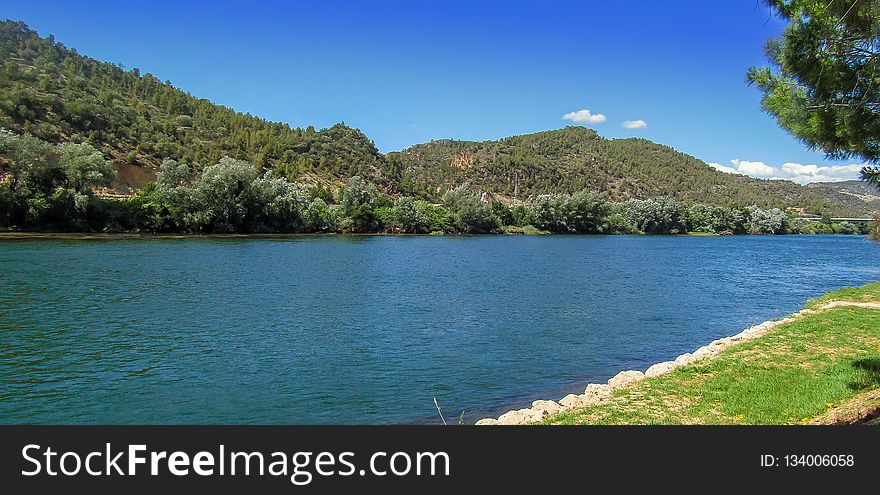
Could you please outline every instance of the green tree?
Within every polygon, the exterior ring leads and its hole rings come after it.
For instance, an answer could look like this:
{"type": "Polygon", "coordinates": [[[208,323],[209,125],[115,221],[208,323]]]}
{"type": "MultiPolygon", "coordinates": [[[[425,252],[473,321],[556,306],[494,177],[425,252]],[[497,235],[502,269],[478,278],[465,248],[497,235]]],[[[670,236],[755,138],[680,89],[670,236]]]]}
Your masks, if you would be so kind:
{"type": "Polygon", "coordinates": [[[109,185],[111,179],[117,175],[110,164],[97,149],[87,143],[63,143],[58,146],[60,166],[65,178],[66,186],[81,194],[90,192],[94,186],[109,185]]]}
{"type": "Polygon", "coordinates": [[[566,198],[566,212],[568,216],[567,224],[572,231],[578,233],[598,233],[604,231],[606,221],[611,209],[604,196],[598,193],[582,190],[566,198]]]}
{"type": "Polygon", "coordinates": [[[337,226],[336,216],[326,202],[321,197],[316,197],[307,205],[303,213],[304,225],[304,230],[308,232],[326,232],[335,230],[337,226]]]}
{"type": "Polygon", "coordinates": [[[256,175],[253,165],[245,161],[224,157],[216,164],[206,168],[201,176],[194,184],[193,196],[194,202],[187,213],[186,222],[198,230],[207,230],[217,232],[235,232],[247,219],[249,192],[256,175]]]}
{"type": "Polygon", "coordinates": [[[481,201],[479,194],[471,191],[467,185],[462,185],[447,192],[443,197],[443,204],[455,215],[457,227],[460,232],[473,234],[490,233],[500,228],[500,220],[493,212],[490,206],[481,201]]]}
{"type": "Polygon", "coordinates": [[[529,204],[531,212],[531,219],[534,226],[540,229],[558,233],[569,232],[569,227],[567,224],[567,215],[565,209],[565,202],[562,196],[549,194],[542,194],[530,200],[529,204]]]}
{"type": "MultiPolygon", "coordinates": [[[[772,67],[753,68],[748,71],[748,80],[763,92],[762,107],[777,119],[780,125],[811,148],[821,150],[833,158],[859,157],[873,163],[880,159],[880,13],[880,2],[869,0],[830,1],[826,0],[765,0],[775,13],[789,22],[782,36],[768,41],[766,52],[772,67]]],[[[863,179],[880,185],[880,168],[866,166],[862,171],[863,179]]]]}
{"type": "Polygon", "coordinates": [[[271,173],[267,173],[253,181],[248,189],[248,198],[247,202],[249,227],[256,230],[263,230],[287,232],[303,230],[306,223],[303,217],[303,213],[308,204],[308,198],[306,192],[296,184],[290,182],[284,178],[272,177],[271,173]]]}
{"type": "Polygon", "coordinates": [[[57,171],[57,154],[52,145],[29,134],[18,135],[5,129],[0,129],[0,150],[8,157],[9,187],[14,194],[22,187],[29,187],[33,189],[46,189],[51,185],[53,177],[57,171]]]}
{"type": "Polygon", "coordinates": [[[758,234],[781,234],[785,232],[787,218],[784,212],[777,208],[767,210],[763,210],[754,206],[749,208],[750,215],[752,224],[751,229],[751,233],[758,234]]]}
{"type": "Polygon", "coordinates": [[[392,211],[392,220],[395,226],[405,233],[414,234],[429,233],[429,219],[426,212],[427,206],[427,202],[408,196],[403,196],[396,201],[392,211]]]}
{"type": "Polygon", "coordinates": [[[353,176],[348,181],[342,195],[341,207],[345,222],[341,227],[346,231],[367,233],[379,230],[380,226],[375,210],[379,193],[375,185],[369,183],[359,176],[353,176]]]}
{"type": "Polygon", "coordinates": [[[880,213],[874,215],[872,221],[869,226],[869,231],[868,233],[871,238],[876,240],[880,240],[880,213]]]}
{"type": "Polygon", "coordinates": [[[871,167],[866,166],[861,170],[862,179],[880,188],[880,168],[876,167],[877,166],[871,167]]]}
{"type": "Polygon", "coordinates": [[[634,227],[647,234],[678,234],[687,232],[688,215],[689,209],[685,204],[669,197],[659,197],[645,200],[632,200],[625,202],[622,206],[623,213],[634,227]]]}
{"type": "Polygon", "coordinates": [[[87,228],[89,220],[89,210],[93,205],[92,190],[95,186],[108,184],[115,172],[97,149],[88,144],[63,143],[54,146],[29,134],[19,135],[2,130],[0,134],[0,153],[5,156],[6,177],[0,185],[0,220],[4,224],[20,224],[38,226],[49,224],[58,227],[87,228]]]}

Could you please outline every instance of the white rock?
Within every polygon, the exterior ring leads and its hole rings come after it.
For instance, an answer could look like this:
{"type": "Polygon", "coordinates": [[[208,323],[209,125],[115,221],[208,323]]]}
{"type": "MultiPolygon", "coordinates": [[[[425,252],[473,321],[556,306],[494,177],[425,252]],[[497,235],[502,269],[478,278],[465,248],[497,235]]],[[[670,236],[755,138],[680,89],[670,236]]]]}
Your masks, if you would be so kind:
{"type": "Polygon", "coordinates": [[[589,384],[585,389],[583,396],[582,401],[590,401],[592,404],[603,400],[611,396],[614,390],[609,385],[603,384],[589,384]]]}
{"type": "Polygon", "coordinates": [[[674,361],[675,366],[678,367],[685,366],[693,363],[695,360],[691,353],[686,353],[677,357],[674,361]]]}
{"type": "Polygon", "coordinates": [[[505,425],[520,425],[529,423],[539,421],[543,418],[543,414],[538,411],[534,411],[528,408],[515,410],[502,414],[498,419],[498,424],[505,425]]]}
{"type": "Polygon", "coordinates": [[[604,401],[611,396],[610,392],[608,395],[597,395],[593,394],[591,395],[583,394],[579,396],[580,407],[586,407],[598,404],[604,401]]]}
{"type": "Polygon", "coordinates": [[[646,370],[645,375],[646,377],[650,377],[659,376],[667,373],[671,371],[675,368],[675,363],[672,361],[668,361],[659,363],[653,365],[646,370]]]}
{"type": "Polygon", "coordinates": [[[639,371],[627,370],[629,371],[622,371],[612,378],[608,380],[608,385],[613,389],[617,389],[625,387],[633,383],[645,379],[645,374],[639,371]]]}
{"type": "Polygon", "coordinates": [[[716,353],[712,346],[702,346],[692,353],[692,356],[696,362],[697,361],[702,360],[711,357],[713,357],[716,353]]]}
{"type": "Polygon", "coordinates": [[[498,425],[499,423],[498,419],[492,418],[486,418],[478,420],[475,424],[475,425],[479,426],[486,425],[498,425]]]}
{"type": "Polygon", "coordinates": [[[552,415],[559,412],[563,409],[559,404],[554,401],[550,400],[537,400],[532,403],[531,409],[542,413],[545,415],[552,415]]]}
{"type": "Polygon", "coordinates": [[[524,420],[522,413],[516,410],[515,410],[504,413],[500,416],[497,421],[497,425],[512,425],[523,424],[524,420]]]}
{"type": "Polygon", "coordinates": [[[572,408],[579,407],[581,402],[580,396],[573,394],[569,394],[561,399],[558,403],[564,408],[572,408]]]}
{"type": "Polygon", "coordinates": [[[543,419],[543,418],[547,416],[546,412],[542,410],[537,410],[529,408],[525,408],[520,410],[526,418],[526,423],[539,421],[543,419]]]}

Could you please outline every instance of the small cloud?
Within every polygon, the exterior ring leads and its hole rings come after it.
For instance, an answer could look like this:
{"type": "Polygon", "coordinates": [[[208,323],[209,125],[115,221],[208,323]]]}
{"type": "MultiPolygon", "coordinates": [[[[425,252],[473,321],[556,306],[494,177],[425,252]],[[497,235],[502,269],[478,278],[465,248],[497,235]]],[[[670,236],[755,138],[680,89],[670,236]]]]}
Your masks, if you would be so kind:
{"type": "Polygon", "coordinates": [[[743,174],[761,177],[768,177],[777,173],[774,168],[762,162],[754,161],[748,161],[735,159],[730,162],[736,167],[738,172],[743,174]]]}
{"type": "Polygon", "coordinates": [[[794,175],[805,175],[803,174],[811,175],[815,174],[819,169],[819,167],[815,165],[804,165],[796,163],[786,163],[782,165],[782,170],[794,175]]]}
{"type": "Polygon", "coordinates": [[[627,129],[639,129],[646,128],[648,124],[643,120],[629,120],[624,122],[622,126],[627,129]]]}
{"type": "Polygon", "coordinates": [[[576,123],[589,124],[599,124],[605,122],[607,119],[605,115],[601,114],[592,114],[588,109],[583,109],[578,111],[569,113],[563,116],[563,119],[572,121],[576,123]]]}
{"type": "Polygon", "coordinates": [[[722,165],[718,163],[708,163],[709,166],[717,170],[725,173],[734,174],[738,173],[738,172],[735,168],[722,165]]]}

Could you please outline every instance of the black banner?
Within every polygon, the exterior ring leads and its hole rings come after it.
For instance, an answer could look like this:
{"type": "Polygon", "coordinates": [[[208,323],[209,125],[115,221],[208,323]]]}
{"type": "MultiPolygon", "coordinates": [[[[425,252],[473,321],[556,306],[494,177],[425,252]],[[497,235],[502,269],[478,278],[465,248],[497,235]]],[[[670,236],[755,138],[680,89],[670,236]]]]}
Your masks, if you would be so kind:
{"type": "Polygon", "coordinates": [[[154,493],[160,489],[258,489],[260,493],[290,492],[339,493],[339,489],[383,489],[383,493],[458,490],[474,491],[479,485],[518,494],[527,491],[593,491],[674,488],[686,492],[738,488],[805,488],[813,492],[824,486],[834,490],[870,486],[880,465],[880,429],[871,427],[470,427],[384,426],[1,426],[0,481],[6,493],[32,493],[73,489],[99,493],[123,490],[127,493],[154,493]]]}

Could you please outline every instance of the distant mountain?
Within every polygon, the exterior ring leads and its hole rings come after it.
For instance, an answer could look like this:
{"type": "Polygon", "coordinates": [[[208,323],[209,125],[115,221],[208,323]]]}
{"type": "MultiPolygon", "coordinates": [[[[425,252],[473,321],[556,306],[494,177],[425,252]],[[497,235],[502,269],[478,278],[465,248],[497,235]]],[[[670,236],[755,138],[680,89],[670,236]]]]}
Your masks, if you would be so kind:
{"type": "Polygon", "coordinates": [[[718,172],[698,159],[644,139],[604,139],[590,129],[574,127],[484,142],[441,140],[419,145],[384,156],[361,131],[339,124],[323,130],[295,128],[238,112],[182,91],[152,75],[83,56],[50,37],[42,38],[22,22],[0,21],[0,127],[30,133],[49,142],[86,141],[102,150],[119,172],[118,191],[132,191],[154,179],[157,167],[166,157],[189,163],[198,169],[217,162],[223,155],[243,159],[290,180],[336,184],[358,174],[393,195],[408,194],[435,200],[446,190],[466,182],[503,201],[551,192],[571,192],[585,188],[605,192],[614,200],[669,195],[686,201],[723,205],[756,205],[760,207],[805,207],[811,212],[826,212],[836,215],[863,215],[880,209],[873,199],[834,187],[805,187],[786,181],[761,180],[718,172]]]}
{"type": "Polygon", "coordinates": [[[823,182],[808,184],[808,188],[842,194],[852,196],[864,202],[875,211],[880,211],[880,189],[863,181],[855,180],[835,182],[823,182]]]}
{"type": "Polygon", "coordinates": [[[718,205],[756,205],[760,207],[805,207],[808,211],[838,214],[866,214],[880,207],[857,196],[834,188],[806,187],[788,181],[759,179],[719,172],[696,158],[644,139],[605,139],[592,130],[572,125],[563,129],[510,137],[495,141],[480,142],[440,140],[414,146],[401,152],[388,154],[390,160],[399,162],[405,172],[404,179],[415,189],[430,194],[464,182],[494,194],[509,198],[517,195],[521,198],[547,192],[568,192],[584,189],[607,192],[613,200],[661,196],[670,196],[690,202],[701,202],[718,205]]]}

